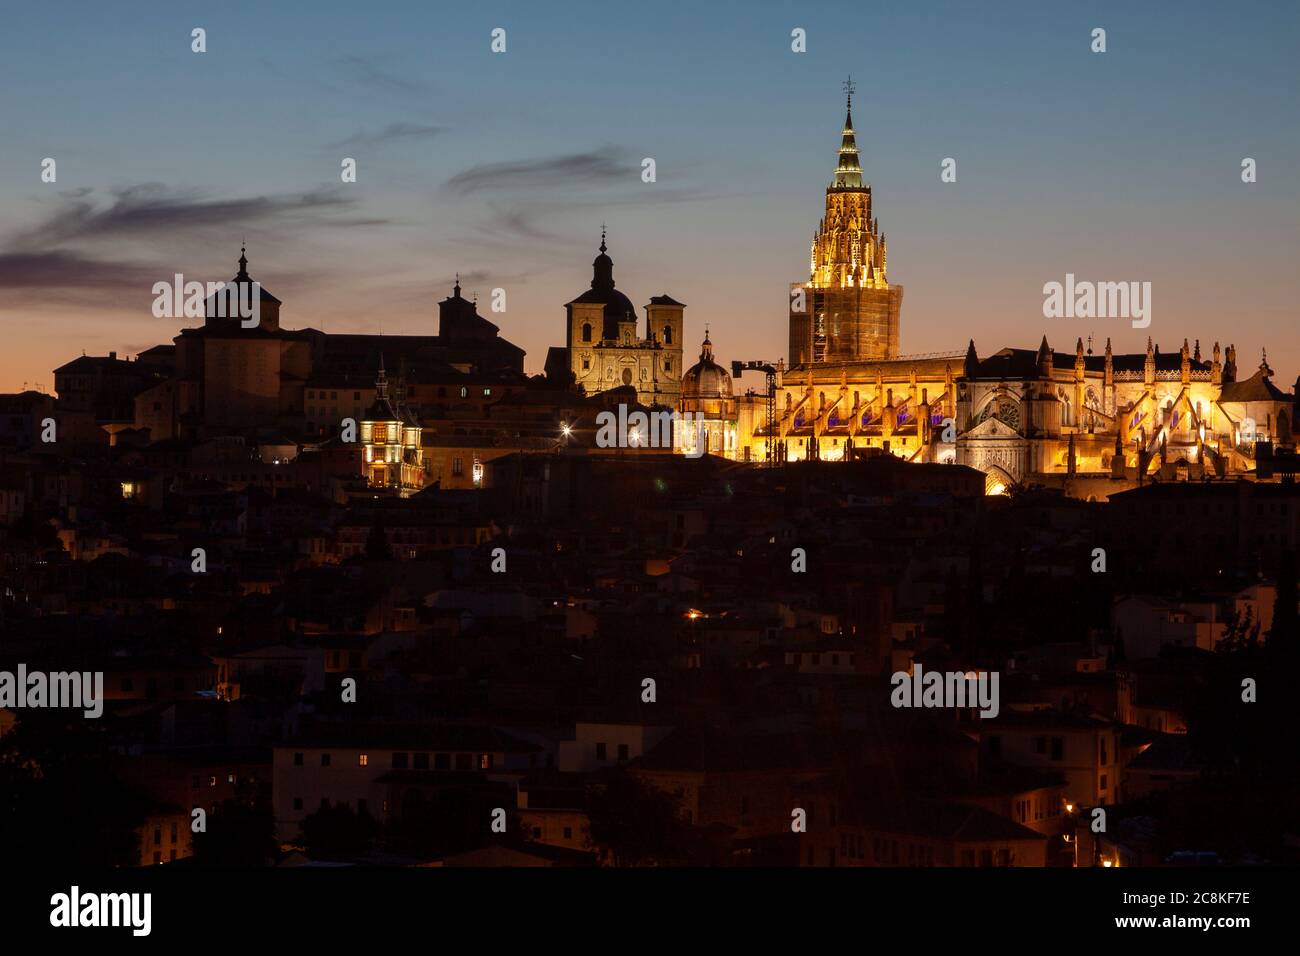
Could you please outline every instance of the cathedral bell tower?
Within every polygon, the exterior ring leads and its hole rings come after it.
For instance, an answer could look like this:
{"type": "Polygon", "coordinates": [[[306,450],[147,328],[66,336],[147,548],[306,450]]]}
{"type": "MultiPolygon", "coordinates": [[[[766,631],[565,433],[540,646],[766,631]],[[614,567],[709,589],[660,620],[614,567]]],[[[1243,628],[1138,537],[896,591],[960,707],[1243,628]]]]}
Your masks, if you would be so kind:
{"type": "Polygon", "coordinates": [[[826,190],[824,215],[812,239],[809,281],[792,286],[790,298],[790,364],[882,360],[897,358],[902,288],[887,281],[887,243],[872,212],[871,185],[864,183],[852,114],[853,82],[849,80],[843,85],[848,100],[837,163],[831,183],[826,190]]]}

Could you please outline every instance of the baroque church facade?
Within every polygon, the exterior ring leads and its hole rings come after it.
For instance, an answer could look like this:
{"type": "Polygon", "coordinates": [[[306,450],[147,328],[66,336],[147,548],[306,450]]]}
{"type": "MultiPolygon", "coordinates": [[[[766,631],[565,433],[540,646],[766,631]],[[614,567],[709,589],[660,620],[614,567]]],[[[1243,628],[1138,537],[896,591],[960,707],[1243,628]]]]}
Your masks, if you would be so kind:
{"type": "Polygon", "coordinates": [[[548,374],[570,371],[577,386],[588,395],[623,386],[635,386],[638,404],[676,408],[681,395],[682,376],[684,305],[666,294],[652,297],[646,306],[643,326],[631,301],[616,285],[604,231],[595,261],[590,288],[566,304],[566,346],[551,349],[546,362],[548,374]]]}

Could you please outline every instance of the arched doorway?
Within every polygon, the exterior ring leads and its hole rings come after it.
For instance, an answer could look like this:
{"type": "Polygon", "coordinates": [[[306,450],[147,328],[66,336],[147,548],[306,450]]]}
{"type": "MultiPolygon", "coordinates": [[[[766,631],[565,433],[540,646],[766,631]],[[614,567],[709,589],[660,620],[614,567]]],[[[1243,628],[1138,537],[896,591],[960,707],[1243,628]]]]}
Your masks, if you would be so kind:
{"type": "Polygon", "coordinates": [[[1016,482],[1007,472],[998,466],[994,465],[989,467],[986,473],[985,496],[1009,495],[1016,482]]]}

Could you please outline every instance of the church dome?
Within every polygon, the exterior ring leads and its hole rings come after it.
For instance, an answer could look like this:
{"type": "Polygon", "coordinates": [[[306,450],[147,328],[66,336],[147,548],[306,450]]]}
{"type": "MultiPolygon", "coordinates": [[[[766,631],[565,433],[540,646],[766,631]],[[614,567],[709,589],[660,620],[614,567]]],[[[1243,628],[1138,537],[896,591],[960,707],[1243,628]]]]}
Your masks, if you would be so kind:
{"type": "Polygon", "coordinates": [[[599,255],[593,261],[593,277],[590,288],[568,304],[581,303],[604,304],[601,339],[614,340],[618,338],[618,324],[623,321],[636,321],[636,310],[631,301],[624,293],[616,289],[612,273],[613,267],[612,259],[607,253],[605,238],[603,232],[599,255]]]}
{"type": "Polygon", "coordinates": [[[732,398],[732,382],[730,374],[713,360],[713,348],[707,332],[703,342],[699,361],[682,376],[682,397],[702,399],[732,398]]]}

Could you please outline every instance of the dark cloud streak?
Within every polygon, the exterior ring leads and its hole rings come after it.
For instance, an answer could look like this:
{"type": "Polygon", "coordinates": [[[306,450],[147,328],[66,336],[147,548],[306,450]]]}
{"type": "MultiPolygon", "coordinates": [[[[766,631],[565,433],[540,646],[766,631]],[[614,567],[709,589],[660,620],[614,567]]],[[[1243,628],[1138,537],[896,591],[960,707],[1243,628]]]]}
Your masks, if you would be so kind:
{"type": "Polygon", "coordinates": [[[591,151],[538,159],[475,165],[453,176],[444,183],[444,188],[460,195],[469,195],[482,190],[531,189],[560,186],[578,187],[614,183],[624,179],[630,183],[639,183],[639,169],[625,158],[621,151],[612,146],[591,151]]]}
{"type": "Polygon", "coordinates": [[[326,149],[335,149],[358,145],[373,146],[395,142],[428,139],[435,137],[444,131],[443,127],[417,125],[403,122],[390,123],[382,130],[376,133],[359,132],[345,139],[326,145],[326,149]]]}
{"type": "MultiPolygon", "coordinates": [[[[112,204],[102,210],[85,198],[75,198],[37,227],[20,234],[7,246],[11,249],[40,249],[68,242],[132,236],[161,237],[216,226],[246,226],[295,214],[313,214],[349,208],[356,201],[345,196],[338,187],[329,187],[299,194],[248,197],[226,200],[206,200],[194,194],[174,194],[155,184],[142,184],[118,191],[112,204]]],[[[375,220],[359,220],[360,224],[374,224],[375,220]]]]}

